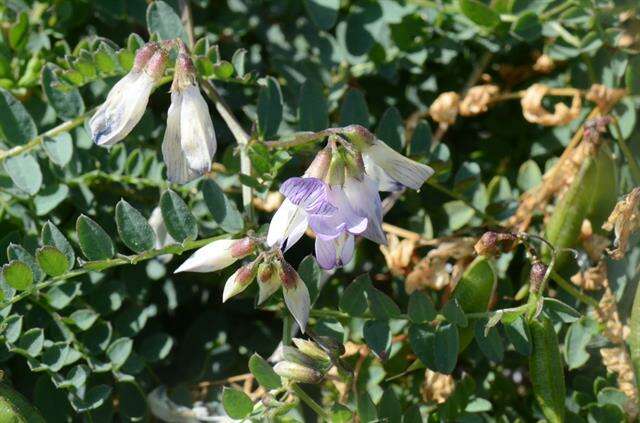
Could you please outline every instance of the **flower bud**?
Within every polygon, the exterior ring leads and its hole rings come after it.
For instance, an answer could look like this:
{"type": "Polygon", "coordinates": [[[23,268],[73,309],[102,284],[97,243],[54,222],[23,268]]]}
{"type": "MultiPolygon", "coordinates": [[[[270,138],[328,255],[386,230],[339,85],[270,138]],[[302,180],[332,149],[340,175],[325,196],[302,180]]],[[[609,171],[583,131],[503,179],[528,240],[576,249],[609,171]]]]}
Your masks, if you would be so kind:
{"type": "Polygon", "coordinates": [[[153,42],[149,42],[137,50],[135,57],[134,62],[132,69],[133,72],[141,72],[154,54],[158,51],[159,47],[157,43],[153,42]]]}
{"type": "Polygon", "coordinates": [[[235,258],[238,259],[245,257],[250,254],[254,252],[256,244],[255,240],[249,237],[245,237],[238,240],[231,245],[230,250],[231,255],[235,258]]]}
{"type": "Polygon", "coordinates": [[[310,307],[310,297],[307,287],[293,267],[287,261],[282,260],[278,262],[278,271],[283,288],[283,294],[285,302],[289,310],[300,327],[302,332],[304,333],[308,319],[310,307]]]}
{"type": "Polygon", "coordinates": [[[326,183],[331,186],[341,186],[344,184],[345,176],[345,164],[344,160],[338,152],[334,150],[331,160],[326,178],[326,183]]]}
{"type": "Polygon", "coordinates": [[[350,125],[343,128],[340,134],[345,137],[358,149],[362,151],[373,144],[375,140],[375,136],[368,130],[364,127],[360,125],[350,125]]]}
{"type": "Polygon", "coordinates": [[[538,293],[547,271],[547,266],[543,263],[539,261],[535,261],[531,266],[530,275],[530,292],[534,293],[538,293]]]}
{"type": "Polygon", "coordinates": [[[298,364],[313,368],[317,370],[321,370],[317,364],[316,360],[312,357],[308,356],[297,349],[293,347],[289,346],[282,346],[282,353],[285,361],[287,361],[298,364]]]}
{"type": "Polygon", "coordinates": [[[329,145],[318,152],[310,165],[305,172],[304,177],[311,177],[319,179],[324,179],[327,173],[331,159],[331,150],[329,145]]]}
{"type": "Polygon", "coordinates": [[[314,384],[318,383],[322,380],[323,376],[319,371],[310,368],[302,365],[286,361],[283,361],[276,364],[273,369],[280,376],[291,380],[295,382],[314,384]]]}
{"type": "Polygon", "coordinates": [[[474,248],[478,255],[497,256],[512,249],[517,241],[517,237],[515,235],[508,233],[499,233],[492,231],[486,231],[475,245],[474,248]]]}
{"type": "Polygon", "coordinates": [[[293,338],[292,340],[300,352],[326,365],[326,364],[330,363],[330,358],[326,352],[318,346],[315,342],[299,338],[293,338]]]}
{"type": "Polygon", "coordinates": [[[211,243],[199,249],[182,264],[175,272],[176,273],[187,271],[205,273],[220,270],[232,264],[236,261],[247,256],[253,252],[255,248],[255,241],[249,238],[243,238],[238,240],[234,239],[224,239],[212,241],[211,243]]]}
{"type": "Polygon", "coordinates": [[[265,301],[274,293],[278,290],[281,285],[281,281],[279,273],[274,263],[266,261],[259,265],[257,273],[257,277],[259,284],[259,292],[258,305],[262,304],[265,301]]]}
{"type": "Polygon", "coordinates": [[[167,62],[168,58],[168,53],[160,48],[153,54],[146,64],[145,71],[154,81],[158,81],[162,76],[166,67],[167,62]]]}
{"type": "Polygon", "coordinates": [[[224,288],[222,301],[225,302],[230,298],[244,291],[249,286],[256,276],[258,265],[254,262],[253,262],[240,267],[227,281],[224,288]]]}

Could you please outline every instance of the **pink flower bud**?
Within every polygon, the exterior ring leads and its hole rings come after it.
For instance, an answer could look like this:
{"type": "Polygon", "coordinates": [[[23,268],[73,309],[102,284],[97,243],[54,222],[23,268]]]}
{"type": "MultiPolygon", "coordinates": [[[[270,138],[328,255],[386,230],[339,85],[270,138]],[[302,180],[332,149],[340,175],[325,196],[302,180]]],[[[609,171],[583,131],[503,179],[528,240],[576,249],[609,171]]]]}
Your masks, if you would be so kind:
{"type": "Polygon", "coordinates": [[[135,57],[133,66],[131,71],[138,72],[142,71],[151,58],[157,51],[159,48],[158,44],[154,42],[149,42],[137,50],[135,57]]]}
{"type": "Polygon", "coordinates": [[[166,67],[167,62],[168,58],[168,53],[161,49],[156,51],[153,55],[148,61],[145,67],[145,72],[155,81],[159,80],[162,76],[166,67]]]}
{"type": "Polygon", "coordinates": [[[311,177],[320,179],[324,179],[327,173],[329,166],[331,158],[331,153],[330,148],[326,147],[318,152],[316,156],[310,165],[305,173],[305,177],[311,177]]]}
{"type": "Polygon", "coordinates": [[[239,259],[244,257],[250,254],[254,251],[256,244],[255,240],[248,237],[246,237],[236,241],[230,248],[231,254],[234,258],[239,259]]]}

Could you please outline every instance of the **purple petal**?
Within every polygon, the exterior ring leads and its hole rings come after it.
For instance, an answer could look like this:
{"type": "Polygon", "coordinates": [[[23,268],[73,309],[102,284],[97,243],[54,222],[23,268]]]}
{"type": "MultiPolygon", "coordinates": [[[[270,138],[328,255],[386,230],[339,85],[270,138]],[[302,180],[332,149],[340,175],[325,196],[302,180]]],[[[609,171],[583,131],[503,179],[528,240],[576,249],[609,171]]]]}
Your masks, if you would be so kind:
{"type": "Polygon", "coordinates": [[[327,185],[319,179],[315,178],[307,178],[293,177],[285,181],[280,188],[281,193],[294,204],[303,207],[309,213],[317,214],[318,213],[324,214],[331,213],[336,208],[328,202],[327,195],[327,185]]]}
{"type": "Polygon", "coordinates": [[[361,182],[353,178],[347,178],[344,185],[344,191],[355,213],[362,216],[366,216],[368,220],[368,225],[362,235],[367,238],[380,244],[387,244],[386,236],[382,228],[382,206],[378,190],[377,183],[370,177],[365,175],[361,182]]]}
{"type": "Polygon", "coordinates": [[[355,238],[353,235],[349,235],[344,239],[338,239],[334,241],[338,247],[336,250],[340,252],[340,265],[344,265],[348,263],[352,260],[354,252],[355,246],[355,238]]]}
{"type": "Polygon", "coordinates": [[[329,270],[333,269],[337,267],[337,256],[335,248],[335,244],[331,241],[324,240],[318,237],[315,242],[315,248],[316,258],[321,268],[329,270]]]}

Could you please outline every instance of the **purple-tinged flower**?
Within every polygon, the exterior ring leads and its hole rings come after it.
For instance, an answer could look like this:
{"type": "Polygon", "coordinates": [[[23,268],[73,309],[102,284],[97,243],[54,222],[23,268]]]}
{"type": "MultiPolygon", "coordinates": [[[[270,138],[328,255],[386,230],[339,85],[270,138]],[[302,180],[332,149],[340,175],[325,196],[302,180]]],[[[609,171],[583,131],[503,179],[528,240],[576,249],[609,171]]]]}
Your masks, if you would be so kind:
{"type": "Polygon", "coordinates": [[[216,136],[208,107],[197,85],[194,65],[187,52],[185,46],[181,42],[180,51],[176,62],[174,79],[171,90],[171,104],[168,111],[167,124],[162,146],[163,157],[167,167],[167,177],[169,181],[179,183],[186,183],[210,171],[212,160],[217,147],[216,136]]]}
{"type": "Polygon", "coordinates": [[[334,211],[335,207],[327,201],[328,186],[322,180],[311,177],[294,177],[287,180],[281,185],[280,192],[286,197],[283,203],[273,216],[267,236],[267,242],[268,246],[279,245],[286,251],[301,238],[307,228],[310,214],[326,214],[334,211]]]}
{"type": "Polygon", "coordinates": [[[365,128],[359,125],[351,125],[343,129],[342,134],[360,150],[363,156],[366,173],[378,182],[379,191],[397,191],[405,187],[418,190],[435,171],[430,167],[412,160],[395,151],[382,141],[378,139],[365,128]]]}
{"type": "Polygon", "coordinates": [[[310,214],[309,223],[316,235],[315,249],[318,262],[323,269],[332,269],[343,265],[349,262],[353,256],[355,244],[354,236],[363,234],[366,230],[368,225],[368,219],[355,211],[341,186],[331,186],[328,191],[328,200],[335,208],[333,212],[322,214],[310,214]]]}
{"type": "Polygon", "coordinates": [[[117,82],[109,92],[105,101],[98,109],[89,122],[91,136],[94,143],[100,146],[110,146],[125,138],[140,120],[144,113],[152,90],[155,84],[161,77],[166,66],[167,54],[157,43],[148,43],[137,51],[133,67],[130,72],[117,82]]]}
{"type": "Polygon", "coordinates": [[[347,177],[343,186],[344,192],[355,213],[368,219],[367,229],[361,235],[379,244],[386,245],[387,239],[382,227],[382,204],[378,190],[378,184],[373,178],[365,174],[361,180],[351,177],[347,177]]]}
{"type": "Polygon", "coordinates": [[[246,237],[241,239],[226,239],[216,240],[197,250],[174,272],[177,273],[186,271],[204,273],[216,271],[227,267],[240,259],[245,257],[254,251],[256,244],[255,240],[246,237]]]}

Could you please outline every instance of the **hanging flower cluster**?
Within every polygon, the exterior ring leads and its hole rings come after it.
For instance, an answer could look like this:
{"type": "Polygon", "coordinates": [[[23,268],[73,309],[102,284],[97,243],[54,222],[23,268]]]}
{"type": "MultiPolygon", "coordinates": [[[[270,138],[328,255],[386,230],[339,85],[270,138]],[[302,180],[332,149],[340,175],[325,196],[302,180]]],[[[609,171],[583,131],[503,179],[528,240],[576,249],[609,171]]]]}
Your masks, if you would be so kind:
{"type": "Polygon", "coordinates": [[[163,157],[167,167],[167,177],[169,181],[177,183],[186,183],[210,171],[212,160],[216,150],[216,137],[208,107],[198,87],[195,67],[182,40],[172,40],[159,44],[151,41],[138,50],[131,71],[116,83],[107,96],[106,100],[98,109],[89,123],[92,138],[95,144],[104,147],[109,147],[124,139],[139,122],[147,106],[150,94],[163,75],[169,55],[169,49],[177,44],[179,50],[175,66],[173,83],[171,89],[171,104],[168,111],[167,125],[162,146],[163,157]]]}
{"type": "Polygon", "coordinates": [[[244,258],[254,255],[252,260],[238,268],[228,279],[223,290],[223,302],[245,290],[257,278],[259,286],[258,305],[262,304],[282,286],[285,303],[302,330],[305,330],[311,305],[308,289],[298,274],[284,258],[283,253],[293,246],[310,227],[314,233],[316,257],[320,266],[325,269],[333,269],[348,263],[353,257],[356,236],[362,236],[380,244],[386,244],[386,237],[382,227],[382,207],[379,191],[396,191],[406,188],[419,189],[433,171],[430,167],[413,161],[398,153],[361,126],[354,125],[343,128],[332,129],[327,145],[317,155],[303,176],[290,178],[281,185],[280,191],[286,198],[273,217],[265,240],[251,235],[241,239],[217,240],[199,249],[178,268],[175,272],[212,272],[223,269],[244,258]]]}
{"type": "Polygon", "coordinates": [[[272,218],[267,237],[267,244],[287,250],[299,240],[309,227],[314,232],[316,257],[320,266],[325,269],[333,269],[349,262],[353,256],[356,236],[362,236],[380,244],[386,244],[386,237],[382,228],[382,206],[378,191],[395,191],[405,188],[419,189],[428,177],[434,173],[430,167],[409,159],[389,147],[362,126],[351,125],[330,136],[327,147],[320,152],[302,177],[289,178],[281,186],[280,191],[286,198],[272,218]]]}

